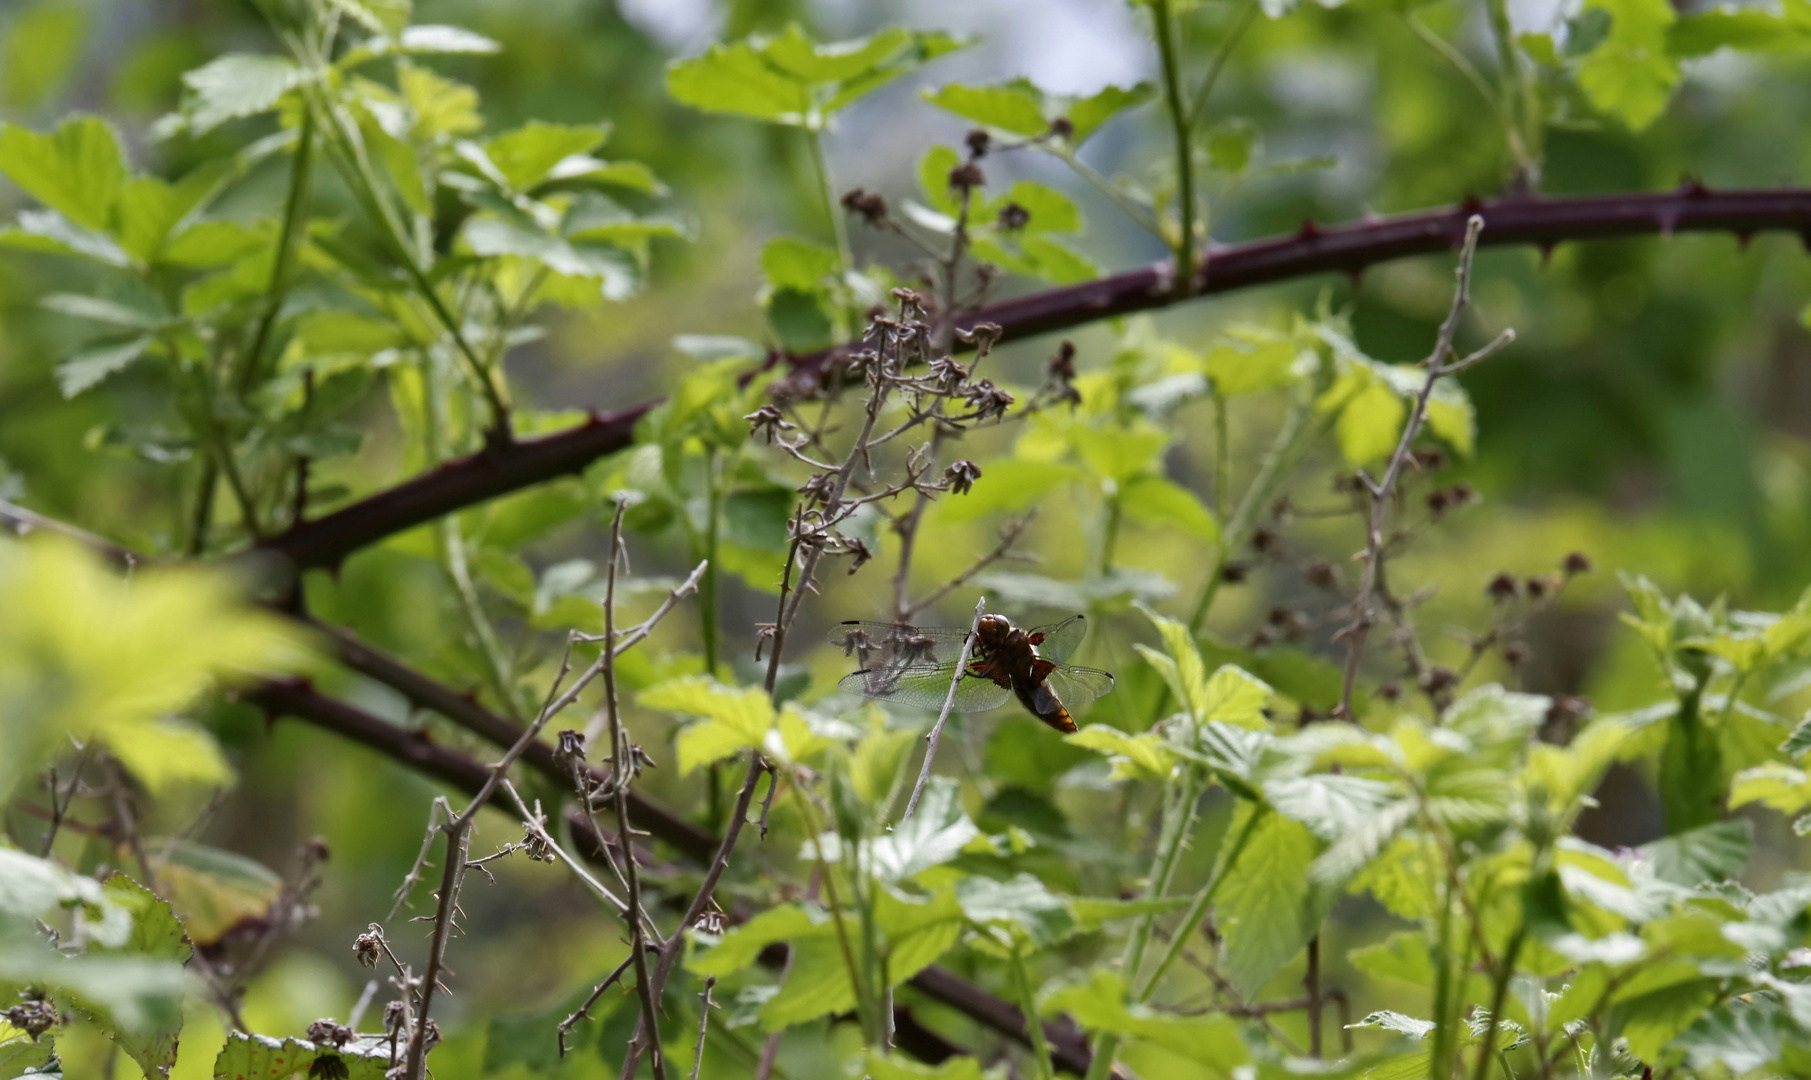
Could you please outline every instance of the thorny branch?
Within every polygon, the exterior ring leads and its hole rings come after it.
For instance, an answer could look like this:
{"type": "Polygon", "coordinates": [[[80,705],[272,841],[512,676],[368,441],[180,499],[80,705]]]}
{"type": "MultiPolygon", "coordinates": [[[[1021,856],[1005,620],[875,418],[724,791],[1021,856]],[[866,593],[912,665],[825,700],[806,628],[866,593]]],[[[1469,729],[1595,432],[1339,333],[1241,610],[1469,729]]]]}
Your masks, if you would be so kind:
{"type": "Polygon", "coordinates": [[[1338,712],[1341,718],[1353,720],[1352,699],[1367,638],[1378,618],[1377,595],[1384,585],[1385,527],[1396,486],[1426,419],[1429,401],[1440,379],[1457,374],[1492,355],[1515,340],[1514,329],[1506,329],[1486,346],[1467,356],[1453,359],[1453,344],[1461,319],[1469,306],[1472,265],[1484,223],[1483,217],[1474,213],[1468,220],[1456,275],[1454,300],[1440,328],[1433,351],[1425,362],[1426,374],[1396,447],[1380,480],[1373,481],[1362,470],[1359,475],[1369,495],[1371,503],[1360,582],[1350,606],[1351,622],[1338,633],[1348,645],[1338,712]]]}
{"type": "MultiPolygon", "coordinates": [[[[1307,226],[1296,234],[1213,249],[1202,256],[1192,298],[1325,273],[1356,273],[1381,262],[1450,250],[1461,243],[1468,218],[1478,215],[1489,225],[1483,245],[1535,245],[1547,250],[1560,243],[1695,231],[1731,233],[1740,237],[1777,229],[1811,234],[1811,189],[1715,191],[1691,184],[1676,191],[1544,199],[1522,197],[1471,202],[1464,206],[1335,226],[1307,226]]],[[[385,537],[460,509],[585,468],[590,462],[632,444],[635,423],[660,402],[652,401],[612,412],[596,412],[584,423],[560,433],[494,445],[268,539],[258,550],[285,558],[298,569],[334,566],[350,554],[385,537]]],[[[958,330],[989,322],[1001,327],[1001,341],[1012,341],[1176,303],[1179,297],[1163,286],[1175,277],[1167,261],[1092,281],[1038,292],[981,308],[956,319],[958,330]]],[[[790,359],[797,370],[812,376],[834,369],[853,350],[841,346],[790,359]]]]}

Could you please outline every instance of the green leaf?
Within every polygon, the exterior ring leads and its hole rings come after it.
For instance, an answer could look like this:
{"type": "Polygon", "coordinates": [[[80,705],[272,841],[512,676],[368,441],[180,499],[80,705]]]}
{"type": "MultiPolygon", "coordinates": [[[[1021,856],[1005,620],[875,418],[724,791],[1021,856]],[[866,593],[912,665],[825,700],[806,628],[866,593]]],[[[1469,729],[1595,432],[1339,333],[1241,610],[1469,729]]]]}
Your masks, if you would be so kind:
{"type": "Polygon", "coordinates": [[[1135,520],[1152,525],[1170,525],[1210,543],[1218,540],[1221,530],[1210,512],[1193,492],[1165,478],[1152,474],[1145,474],[1135,478],[1120,491],[1120,503],[1122,510],[1135,520]]]}
{"type": "Polygon", "coordinates": [[[567,125],[533,121],[496,137],[484,145],[485,153],[513,190],[524,191],[534,187],[547,178],[560,163],[571,156],[587,154],[602,144],[608,136],[608,128],[590,125],[567,125]]]}
{"type": "Polygon", "coordinates": [[[1156,95],[1155,88],[1149,82],[1141,82],[1127,89],[1109,84],[1090,96],[1072,102],[1066,113],[1072,127],[1070,138],[1071,145],[1079,147],[1108,121],[1121,112],[1152,100],[1156,95]]]}
{"type": "Polygon", "coordinates": [[[1236,862],[1224,872],[1215,910],[1224,937],[1223,970],[1243,998],[1251,1000],[1280,968],[1302,950],[1319,929],[1332,896],[1311,882],[1307,871],[1321,848],[1305,826],[1280,814],[1242,804],[1226,835],[1237,837],[1252,813],[1262,814],[1236,862]]]}
{"type": "Polygon", "coordinates": [[[1219,667],[1208,680],[1196,699],[1192,702],[1201,721],[1216,721],[1257,730],[1268,730],[1268,721],[1262,711],[1272,692],[1270,687],[1261,680],[1231,664],[1219,667]]]}
{"type": "Polygon", "coordinates": [[[1787,815],[1796,814],[1811,805],[1811,775],[1800,769],[1778,762],[1768,762],[1739,772],[1732,780],[1728,804],[1730,810],[1756,801],[1787,815]]]}
{"type": "Polygon", "coordinates": [[[1408,409],[1394,391],[1381,380],[1373,380],[1351,394],[1340,407],[1335,431],[1344,457],[1349,464],[1356,466],[1372,463],[1391,455],[1399,441],[1408,409]]]}
{"type": "Polygon", "coordinates": [[[803,293],[818,294],[825,292],[827,279],[834,279],[841,271],[841,257],[834,248],[797,238],[782,236],[769,241],[762,250],[761,266],[768,283],[776,289],[792,289],[803,293]]]}
{"type": "Polygon", "coordinates": [[[767,300],[767,317],[775,333],[787,349],[799,354],[831,344],[834,331],[832,317],[819,287],[808,292],[790,288],[774,290],[767,300]]]}
{"type": "Polygon", "coordinates": [[[217,1080],[237,1080],[254,1077],[264,1080],[318,1080],[322,1077],[337,1076],[352,1080],[382,1080],[388,1068],[388,1044],[366,1048],[351,1044],[342,1049],[316,1045],[305,1040],[292,1038],[280,1040],[265,1036],[234,1031],[228,1034],[225,1045],[216,1058],[212,1076],[217,1080]],[[338,1059],[338,1068],[323,1063],[326,1059],[338,1059]]]}
{"type": "Polygon", "coordinates": [[[1733,878],[1740,874],[1753,852],[1753,822],[1745,820],[1731,820],[1705,826],[1643,845],[1638,850],[1652,863],[1655,875],[1662,880],[1689,887],[1733,878]]]}
{"type": "Polygon", "coordinates": [[[1300,351],[1293,342],[1285,340],[1261,345],[1251,351],[1228,346],[1219,346],[1209,351],[1199,362],[1204,373],[1211,379],[1214,393],[1226,397],[1258,392],[1290,385],[1296,380],[1295,365],[1300,351]]]}
{"type": "Polygon", "coordinates": [[[1037,136],[1050,127],[1043,113],[1042,95],[1033,84],[1022,78],[1003,84],[975,87],[953,84],[922,91],[920,96],[929,103],[973,122],[1022,136],[1037,136]]]}
{"type": "Polygon", "coordinates": [[[1615,116],[1634,131],[1644,129],[1663,112],[1679,76],[1679,68],[1668,52],[1667,35],[1676,15],[1667,0],[1589,0],[1587,7],[1608,11],[1612,19],[1610,33],[1579,64],[1576,81],[1593,107],[1615,116]]]}
{"type": "Polygon", "coordinates": [[[1469,398],[1456,379],[1448,378],[1437,382],[1429,398],[1426,422],[1428,429],[1448,444],[1459,455],[1469,457],[1475,448],[1475,411],[1469,398]]]}
{"type": "Polygon", "coordinates": [[[878,880],[889,883],[906,881],[925,871],[953,860],[970,841],[981,833],[963,809],[958,783],[948,777],[934,776],[927,784],[916,813],[893,827],[891,832],[864,842],[866,848],[863,863],[878,880]]]}
{"type": "Polygon", "coordinates": [[[1090,724],[1081,730],[1063,736],[1064,742],[1104,754],[1112,764],[1111,780],[1127,779],[1166,782],[1178,758],[1160,736],[1150,733],[1132,735],[1104,724],[1090,724]]]}
{"type": "Polygon", "coordinates": [[[1692,1025],[1717,998],[1719,981],[1715,979],[1695,979],[1621,1001],[1618,1009],[1623,1017],[1622,1033],[1627,1040],[1629,1053],[1643,1062],[1654,1062],[1668,1042],[1692,1025]]]}
{"type": "Polygon", "coordinates": [[[1667,51],[1675,58],[1682,59],[1704,56],[1723,48],[1762,53],[1796,51],[1811,47],[1811,24],[1800,14],[1796,19],[1790,6],[1786,14],[1778,14],[1761,7],[1737,7],[1726,5],[1714,9],[1697,11],[1679,16],[1666,30],[1667,51]]]}
{"type": "Polygon", "coordinates": [[[709,112],[730,113],[787,125],[804,126],[811,102],[808,86],[767,62],[755,44],[745,41],[732,44],[713,44],[703,56],[672,62],[667,69],[667,89],[675,101],[709,112]]]}
{"type": "Polygon", "coordinates": [[[228,54],[183,75],[185,90],[181,111],[190,134],[199,136],[230,120],[257,115],[274,109],[285,94],[306,81],[307,73],[292,61],[284,57],[260,54],[228,54]]]}
{"type": "Polygon", "coordinates": [[[675,100],[708,111],[737,114],[781,124],[821,130],[826,117],[895,78],[962,45],[946,35],[891,28],[865,39],[825,44],[811,42],[796,25],[777,37],[756,37],[732,44],[714,44],[703,56],[673,62],[668,69],[668,90],[675,100]]]}
{"type": "Polygon", "coordinates": [[[984,210],[975,216],[975,223],[993,223],[997,218],[1000,210],[1008,204],[1015,204],[1028,213],[1028,220],[1023,230],[1026,235],[1042,232],[1078,232],[1083,227],[1080,211],[1068,197],[1048,186],[1034,181],[1020,180],[1004,195],[989,202],[984,210]]]}
{"type": "Polygon", "coordinates": [[[1791,758],[1799,758],[1811,751],[1811,711],[1802,719],[1791,734],[1777,749],[1791,758]]]}
{"type": "Polygon", "coordinates": [[[1415,1040],[1425,1040],[1435,1029],[1437,1025],[1432,1021],[1422,1020],[1389,1010],[1384,1010],[1371,1013],[1349,1026],[1353,1028],[1377,1028],[1406,1035],[1415,1040]]]}
{"type": "Polygon", "coordinates": [[[328,4],[347,15],[374,33],[391,34],[401,33],[407,25],[412,11],[412,0],[327,0],[328,4]]]}
{"type": "Polygon", "coordinates": [[[42,298],[39,303],[43,308],[69,316],[134,329],[149,329],[159,325],[163,316],[99,297],[76,294],[56,293],[42,298]]]}
{"type": "Polygon", "coordinates": [[[761,912],[717,939],[697,931],[692,932],[694,946],[686,962],[686,967],[696,975],[722,978],[744,970],[755,964],[761,952],[771,944],[820,936],[829,923],[830,915],[821,909],[793,904],[786,904],[761,912]]]}
{"type": "Polygon", "coordinates": [[[62,1080],[61,1065],[54,1052],[55,1034],[45,1033],[35,1040],[25,1032],[0,1019],[0,1076],[25,1080],[32,1078],[62,1080]]]}
{"type": "Polygon", "coordinates": [[[1061,485],[1081,478],[1082,472],[1073,466],[1009,459],[990,462],[969,493],[961,498],[941,500],[937,505],[936,520],[941,526],[976,520],[996,510],[1022,510],[1061,485]]]}
{"type": "Polygon", "coordinates": [[[960,162],[960,156],[954,148],[946,145],[934,145],[921,158],[916,172],[921,193],[930,207],[952,218],[951,225],[953,229],[953,219],[959,210],[959,201],[950,193],[949,174],[960,162]]]}
{"type": "Polygon", "coordinates": [[[645,707],[703,717],[705,722],[693,724],[681,732],[676,743],[680,773],[684,774],[747,749],[761,747],[774,721],[774,711],[768,696],[758,688],[729,688],[706,676],[686,676],[643,691],[637,700],[645,707]]]}
{"type": "Polygon", "coordinates": [[[104,234],[81,228],[54,210],[22,211],[14,225],[0,231],[0,246],[33,251],[81,256],[122,268],[132,261],[126,251],[104,234]]]}
{"type": "Polygon", "coordinates": [[[1708,1073],[1724,1067],[1732,1076],[1749,1073],[1779,1059],[1787,1035],[1797,1036],[1775,1006],[1760,999],[1738,1000],[1728,1002],[1701,1016],[1668,1044],[1671,1049],[1683,1050],[1690,1068],[1708,1073]]]}
{"type": "Polygon", "coordinates": [[[283,891],[283,879],[264,865],[236,853],[183,841],[171,843],[159,872],[159,883],[169,897],[171,910],[180,918],[190,941],[203,946],[213,945],[234,929],[268,917],[283,891]]]}
{"type": "Polygon", "coordinates": [[[57,366],[56,373],[59,386],[65,398],[71,398],[93,387],[108,377],[122,370],[143,356],[154,340],[150,335],[143,335],[135,338],[95,343],[85,347],[57,366]]]}
{"type": "Polygon", "coordinates": [[[442,55],[483,55],[498,53],[502,48],[496,41],[463,27],[431,24],[404,26],[398,37],[384,39],[384,46],[380,51],[396,52],[413,55],[429,54],[442,55]]]}
{"type": "Polygon", "coordinates": [[[1215,168],[1236,175],[1243,173],[1251,162],[1258,134],[1255,125],[1241,118],[1232,118],[1217,124],[1206,133],[1205,143],[1210,164],[1215,168]]]}
{"type": "Polygon", "coordinates": [[[1154,467],[1171,440],[1171,433],[1161,428],[1138,421],[1133,427],[1097,430],[1079,443],[1080,454],[1096,475],[1123,485],[1133,477],[1154,467]]]}
{"type": "Polygon", "coordinates": [[[937,1065],[922,1064],[900,1054],[887,1054],[869,1053],[863,1060],[862,1071],[869,1080],[986,1080],[979,1061],[975,1057],[963,1056],[952,1057],[937,1065]]]}
{"type": "Polygon", "coordinates": [[[1145,1005],[1128,1003],[1125,983],[1119,974],[1098,968],[1085,980],[1062,985],[1043,993],[1040,1010],[1048,1015],[1064,1011],[1086,1029],[1113,1033],[1130,1039],[1147,1041],[1179,1054],[1189,1061],[1224,1076],[1250,1061],[1250,1052],[1241,1038],[1237,1022],[1224,1014],[1207,1017],[1185,1017],[1159,1012],[1145,1005]]]}
{"type": "MultiPolygon", "coordinates": [[[[113,957],[168,962],[173,968],[188,961],[191,951],[182,927],[168,904],[145,887],[116,872],[102,888],[107,898],[131,913],[131,934],[118,945],[90,946],[88,957],[113,957]]],[[[177,1042],[182,1024],[181,1008],[165,1008],[137,1023],[125,1024],[104,999],[98,1001],[77,993],[73,1001],[111,1035],[120,1048],[149,1075],[167,1076],[177,1057],[177,1042]]]]}
{"type": "Polygon", "coordinates": [[[41,134],[10,123],[0,127],[0,171],[44,205],[81,228],[102,232],[111,230],[114,204],[128,171],[112,125],[95,116],[77,116],[64,120],[55,134],[41,134]]]}
{"type": "Polygon", "coordinates": [[[1380,781],[1341,774],[1314,774],[1302,777],[1268,780],[1263,786],[1264,797],[1276,812],[1307,827],[1317,838],[1333,841],[1381,809],[1394,798],[1392,786],[1380,781]]]}

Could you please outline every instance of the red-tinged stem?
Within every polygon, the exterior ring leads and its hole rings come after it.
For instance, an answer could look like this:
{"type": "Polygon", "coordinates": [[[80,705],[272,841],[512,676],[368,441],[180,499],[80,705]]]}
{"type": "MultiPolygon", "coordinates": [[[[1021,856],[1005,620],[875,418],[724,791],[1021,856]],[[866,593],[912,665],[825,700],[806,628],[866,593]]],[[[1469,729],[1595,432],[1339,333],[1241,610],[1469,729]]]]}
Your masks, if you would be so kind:
{"type": "MultiPolygon", "coordinates": [[[[1530,245],[1550,247],[1560,243],[1692,231],[1730,233],[1742,238],[1761,231],[1792,231],[1811,236],[1811,188],[1713,192],[1694,185],[1674,192],[1476,201],[1458,207],[1322,228],[1308,226],[1294,235],[1211,249],[1202,256],[1192,296],[1208,295],[1325,273],[1354,273],[1385,261],[1455,249],[1463,239],[1466,219],[1475,212],[1486,220],[1481,246],[1530,245]]],[[[495,447],[444,466],[265,541],[260,549],[283,556],[301,569],[331,567],[364,546],[462,508],[582,469],[592,461],[630,445],[635,422],[659,402],[651,402],[594,416],[585,423],[563,432],[495,447]]],[[[1176,303],[1167,262],[1000,302],[959,317],[963,331],[985,321],[1002,327],[1002,340],[1015,340],[1176,303]]],[[[790,358],[797,370],[822,372],[842,353],[839,348],[790,358]]]]}

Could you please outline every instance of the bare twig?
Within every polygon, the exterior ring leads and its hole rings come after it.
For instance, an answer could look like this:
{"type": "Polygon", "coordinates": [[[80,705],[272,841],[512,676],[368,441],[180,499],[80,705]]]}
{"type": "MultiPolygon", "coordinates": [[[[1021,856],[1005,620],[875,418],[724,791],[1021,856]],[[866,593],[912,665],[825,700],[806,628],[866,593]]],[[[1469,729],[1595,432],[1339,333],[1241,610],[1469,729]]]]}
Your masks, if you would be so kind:
{"type": "Polygon", "coordinates": [[[609,987],[618,981],[634,962],[635,957],[631,956],[624,959],[593,991],[579,1008],[560,1023],[557,1030],[557,1038],[560,1055],[563,1059],[568,1051],[565,1040],[572,1028],[589,1015],[589,1010],[609,987]]]}
{"type": "Polygon", "coordinates": [[[700,1014],[699,1031],[690,1080],[698,1080],[700,1072],[708,1028],[709,1010],[715,1006],[711,999],[711,994],[716,982],[715,977],[707,977],[700,995],[700,1014]]]}
{"type": "Polygon", "coordinates": [[[1035,508],[1010,520],[1002,530],[999,544],[953,578],[922,598],[906,606],[897,621],[908,622],[914,614],[931,606],[951,592],[965,584],[977,574],[994,563],[1008,557],[1012,548],[1036,516],[1035,508]]]}
{"type": "Polygon", "coordinates": [[[920,773],[901,820],[909,819],[915,812],[932,773],[936,753],[942,732],[953,709],[957,691],[967,671],[968,659],[977,636],[979,623],[985,611],[985,596],[977,602],[973,622],[960,650],[949,690],[939,716],[926,738],[927,745],[920,773]]]}
{"type": "MultiPolygon", "coordinates": [[[[660,1041],[657,989],[650,983],[646,958],[645,913],[642,907],[637,861],[630,847],[631,829],[626,794],[635,772],[631,752],[623,730],[617,698],[614,662],[615,650],[607,644],[600,658],[612,751],[613,794],[619,833],[624,845],[623,868],[625,872],[631,936],[631,953],[642,1010],[642,1022],[635,1038],[637,1047],[644,1042],[656,1080],[666,1080],[665,1062],[660,1041]]],[[[628,500],[619,499],[613,521],[604,608],[606,644],[615,639],[614,605],[617,574],[622,540],[622,524],[628,500]]]]}
{"type": "Polygon", "coordinates": [[[1484,220],[1476,213],[1467,220],[1465,237],[1461,250],[1453,302],[1439,330],[1433,351],[1425,363],[1427,374],[1381,480],[1375,481],[1360,473],[1371,500],[1362,575],[1351,605],[1351,622],[1339,632],[1348,645],[1338,715],[1353,721],[1352,699],[1368,634],[1377,621],[1377,596],[1383,576],[1386,522],[1396,486],[1426,419],[1429,402],[1439,380],[1483,360],[1514,340],[1514,330],[1506,330],[1483,349],[1462,359],[1448,362],[1460,322],[1469,305],[1472,266],[1484,220]]]}

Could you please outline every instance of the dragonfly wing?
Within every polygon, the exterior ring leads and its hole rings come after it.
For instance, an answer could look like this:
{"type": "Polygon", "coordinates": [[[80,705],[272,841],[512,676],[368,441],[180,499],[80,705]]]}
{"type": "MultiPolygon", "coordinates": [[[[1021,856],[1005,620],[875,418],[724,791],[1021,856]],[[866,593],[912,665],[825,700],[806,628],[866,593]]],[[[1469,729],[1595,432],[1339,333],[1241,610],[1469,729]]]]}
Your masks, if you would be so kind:
{"type": "Polygon", "coordinates": [[[1037,645],[1039,656],[1061,664],[1075,652],[1087,632],[1086,616],[1078,614],[1059,623],[1036,627],[1029,631],[1032,636],[1043,635],[1043,640],[1037,645]]]}
{"type": "Polygon", "coordinates": [[[1057,665],[1046,675],[1047,682],[1066,706],[1073,709],[1103,696],[1112,691],[1115,684],[1115,677],[1107,672],[1095,669],[1057,665]]]}
{"type": "MultiPolygon", "coordinates": [[[[948,697],[955,672],[954,662],[946,664],[871,668],[844,677],[838,685],[845,692],[915,707],[941,711],[948,697]]],[[[966,712],[986,711],[1004,705],[1013,691],[972,670],[958,684],[953,707],[955,711],[966,712]]]]}
{"type": "Polygon", "coordinates": [[[958,657],[967,634],[967,629],[940,627],[920,627],[901,624],[852,620],[843,622],[831,628],[827,636],[830,643],[843,649],[846,655],[857,657],[868,668],[953,663],[958,657]]]}

